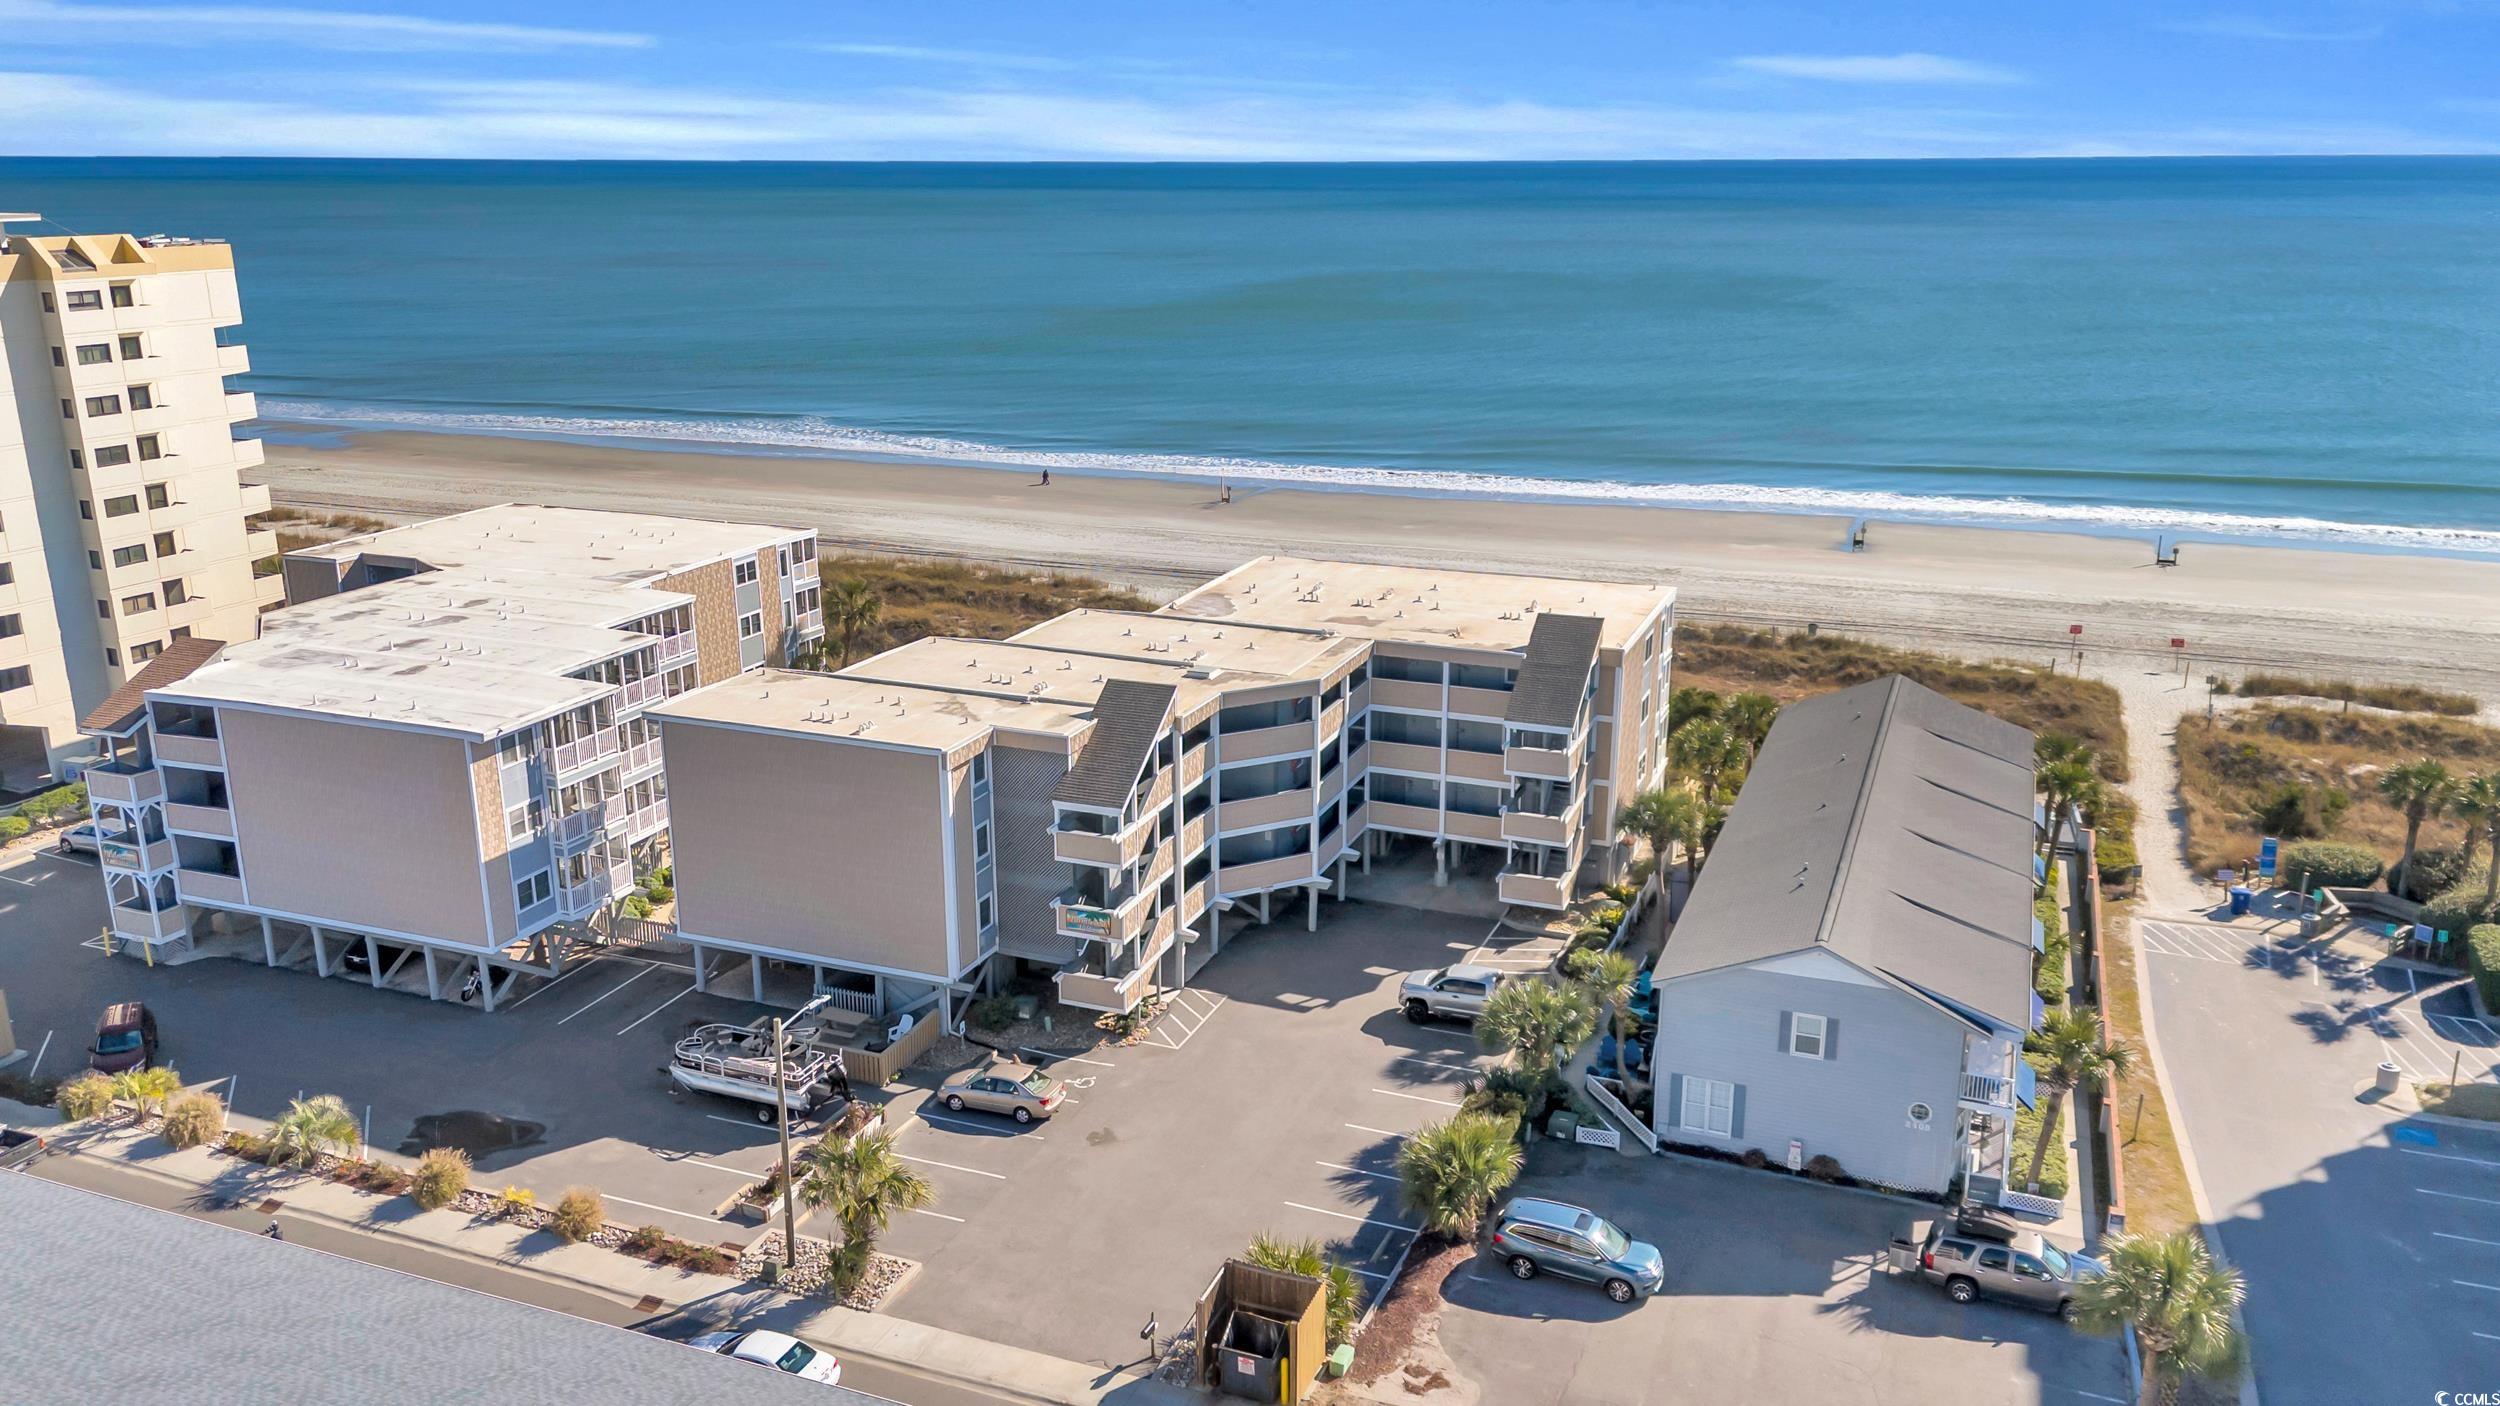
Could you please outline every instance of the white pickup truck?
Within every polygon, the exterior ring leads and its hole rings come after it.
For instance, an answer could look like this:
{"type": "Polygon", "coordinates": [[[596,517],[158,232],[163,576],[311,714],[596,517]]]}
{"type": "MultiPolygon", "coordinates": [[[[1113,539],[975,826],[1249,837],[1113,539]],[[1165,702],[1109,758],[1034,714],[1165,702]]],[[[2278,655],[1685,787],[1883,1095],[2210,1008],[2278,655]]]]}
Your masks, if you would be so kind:
{"type": "Polygon", "coordinates": [[[1446,968],[1411,972],[1402,979],[1399,992],[1401,1007],[1410,1020],[1421,1023],[1438,1017],[1473,1021],[1506,975],[1492,967],[1457,965],[1446,968]]]}

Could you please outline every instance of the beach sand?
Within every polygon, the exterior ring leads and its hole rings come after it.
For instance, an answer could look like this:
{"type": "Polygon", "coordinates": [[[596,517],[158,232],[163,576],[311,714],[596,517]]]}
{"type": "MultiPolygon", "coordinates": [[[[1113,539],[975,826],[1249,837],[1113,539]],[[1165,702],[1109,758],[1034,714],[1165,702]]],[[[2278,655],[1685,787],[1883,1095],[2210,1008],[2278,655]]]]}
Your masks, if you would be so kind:
{"type": "Polygon", "coordinates": [[[1846,518],[1241,487],[1222,505],[1214,482],[1060,473],[1044,488],[1029,471],[665,451],[487,437],[323,431],[323,447],[273,443],[260,473],[278,502],[406,520],[507,500],[818,526],[833,548],[950,557],[1098,575],[1169,595],[1262,552],[1671,583],[1678,588],[1680,618],[1799,628],[1808,624],[1965,655],[2073,664],[2071,625],[2079,625],[2086,672],[2151,678],[2180,668],[2170,640],[2183,637],[2191,676],[2258,668],[2427,683],[2500,699],[2500,562],[2275,547],[2186,544],[2177,567],[2155,567],[2150,540],[1876,521],[1863,552],[1848,551],[1846,518]]]}

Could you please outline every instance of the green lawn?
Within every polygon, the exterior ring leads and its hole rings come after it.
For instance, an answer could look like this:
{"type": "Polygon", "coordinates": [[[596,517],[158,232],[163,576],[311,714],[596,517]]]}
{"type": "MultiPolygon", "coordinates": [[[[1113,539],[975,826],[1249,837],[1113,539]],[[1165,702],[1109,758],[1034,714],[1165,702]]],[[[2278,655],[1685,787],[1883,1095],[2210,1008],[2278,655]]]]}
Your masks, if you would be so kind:
{"type": "MultiPolygon", "coordinates": [[[[2062,1199],[2067,1192],[2071,1175],[2067,1142],[2073,1130],[2061,1115],[2059,1130],[2041,1163],[2038,1187],[2028,1186],[2025,1176],[2041,1127],[2041,1114],[2029,1108],[2017,1108],[2012,1146],[2013,1162],[2009,1185],[2018,1190],[2033,1191],[2040,1195],[2062,1199]]],[[[2037,1074],[2042,1062],[2026,1055],[2037,1074]]]]}

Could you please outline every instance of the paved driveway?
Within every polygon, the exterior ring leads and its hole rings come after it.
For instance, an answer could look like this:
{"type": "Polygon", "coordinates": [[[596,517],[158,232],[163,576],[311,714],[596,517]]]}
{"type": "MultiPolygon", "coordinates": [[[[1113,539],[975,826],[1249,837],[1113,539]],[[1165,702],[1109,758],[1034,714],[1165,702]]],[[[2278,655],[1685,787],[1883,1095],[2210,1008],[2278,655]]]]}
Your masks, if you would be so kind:
{"type": "Polygon", "coordinates": [[[2488,1390],[2500,1377],[2500,1129],[2462,1128],[2389,1114],[2358,1096],[2380,1061],[2391,1058],[2415,1077],[2492,1079],[2500,1035],[2474,1018],[2458,979],[2381,961],[2367,943],[2301,939],[2295,927],[2140,921],[2158,1035],[2174,1099],[2226,1249],[2245,1271],[2258,1386],[2267,1406],[2338,1406],[2357,1401],[2431,1401],[2439,1391],[2488,1390]]]}
{"type": "Polygon", "coordinates": [[[1667,1288],[1655,1299],[1620,1307],[1589,1286],[1546,1278],[1520,1284],[1489,1259],[1457,1271],[1446,1284],[1441,1339],[1460,1369],[1502,1406],[1655,1406],[1691,1402],[1863,1402],[1926,1406],[2092,1406],[2128,1398],[2127,1374],[2116,1343],[2081,1335],[2051,1316],[2003,1305],[1956,1306],[1933,1287],[1879,1268],[1884,1245],[1909,1222],[1934,1213],[1918,1206],[1680,1158],[1629,1157],[1600,1148],[1538,1144],[1517,1190],[1590,1207],[1661,1248],[1668,1268],[1667,1288]]]}

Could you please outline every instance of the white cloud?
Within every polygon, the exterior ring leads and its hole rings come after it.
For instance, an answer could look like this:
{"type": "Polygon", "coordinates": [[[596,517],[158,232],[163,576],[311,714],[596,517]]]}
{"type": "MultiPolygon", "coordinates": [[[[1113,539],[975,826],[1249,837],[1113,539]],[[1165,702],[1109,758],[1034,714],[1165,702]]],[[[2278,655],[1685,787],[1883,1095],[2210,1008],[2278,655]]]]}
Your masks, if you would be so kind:
{"type": "Polygon", "coordinates": [[[985,68],[1052,70],[1072,67],[1067,61],[1045,56],[909,45],[851,42],[815,42],[800,46],[815,51],[847,56],[930,64],[985,68]]]}
{"type": "Polygon", "coordinates": [[[2024,82],[2023,76],[2009,69],[1926,53],[1909,52],[1893,55],[1766,55],[1739,57],[1728,61],[1733,66],[1747,71],[1783,77],[1852,84],[1903,85],[2006,85],[2024,82]]]}
{"type": "Polygon", "coordinates": [[[289,42],[305,47],[366,51],[607,49],[648,47],[653,41],[648,35],[488,22],[450,21],[394,14],[281,7],[218,5],[112,5],[65,3],[61,0],[0,0],[0,22],[12,26],[16,38],[28,40],[110,39],[113,43],[189,43],[247,36],[255,40],[289,42]]]}

